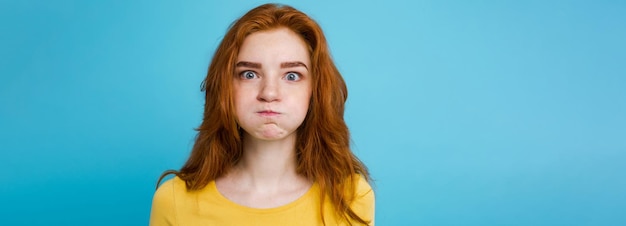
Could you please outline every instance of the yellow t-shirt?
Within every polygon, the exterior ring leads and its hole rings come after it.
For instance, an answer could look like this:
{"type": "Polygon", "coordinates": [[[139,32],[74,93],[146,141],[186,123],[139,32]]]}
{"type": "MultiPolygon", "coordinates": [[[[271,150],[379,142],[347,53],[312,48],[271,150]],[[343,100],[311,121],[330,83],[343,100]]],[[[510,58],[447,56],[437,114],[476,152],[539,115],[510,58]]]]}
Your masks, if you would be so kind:
{"type": "MultiPolygon", "coordinates": [[[[214,181],[210,182],[206,187],[200,190],[188,192],[185,186],[185,182],[176,176],[162,184],[154,194],[150,219],[150,226],[156,226],[175,225],[179,226],[212,225],[233,225],[240,226],[255,225],[259,226],[268,225],[274,226],[279,225],[323,225],[320,214],[319,187],[316,183],[302,196],[293,202],[279,207],[263,209],[246,207],[235,203],[222,196],[217,189],[214,181]]],[[[357,196],[351,207],[355,213],[365,220],[370,220],[370,225],[374,225],[374,193],[369,184],[360,176],[356,192],[357,196]]],[[[327,225],[349,225],[336,215],[328,197],[324,205],[324,217],[327,225]]],[[[354,221],[351,225],[359,225],[354,221]]]]}

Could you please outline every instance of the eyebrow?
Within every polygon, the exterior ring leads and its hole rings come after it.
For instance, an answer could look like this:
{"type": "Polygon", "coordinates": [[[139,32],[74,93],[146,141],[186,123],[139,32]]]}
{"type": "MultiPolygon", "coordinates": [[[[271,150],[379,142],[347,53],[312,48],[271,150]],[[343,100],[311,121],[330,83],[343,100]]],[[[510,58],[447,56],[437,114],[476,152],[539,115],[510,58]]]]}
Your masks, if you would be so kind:
{"type": "MultiPolygon", "coordinates": [[[[299,61],[292,61],[290,62],[285,62],[281,63],[280,67],[283,68],[288,68],[299,67],[301,66],[307,69],[308,71],[308,67],[303,63],[299,61]]],[[[262,65],[259,63],[250,62],[246,61],[238,61],[240,62],[236,63],[236,67],[246,67],[258,69],[262,68],[262,65]]]]}
{"type": "Polygon", "coordinates": [[[281,63],[281,68],[290,68],[297,67],[301,66],[307,69],[308,71],[308,67],[303,63],[299,61],[295,61],[291,62],[285,62],[281,63]]]}
{"type": "Polygon", "coordinates": [[[261,68],[261,64],[260,63],[256,63],[244,61],[239,61],[241,62],[236,63],[236,67],[247,67],[252,68],[259,69],[261,68]]]}

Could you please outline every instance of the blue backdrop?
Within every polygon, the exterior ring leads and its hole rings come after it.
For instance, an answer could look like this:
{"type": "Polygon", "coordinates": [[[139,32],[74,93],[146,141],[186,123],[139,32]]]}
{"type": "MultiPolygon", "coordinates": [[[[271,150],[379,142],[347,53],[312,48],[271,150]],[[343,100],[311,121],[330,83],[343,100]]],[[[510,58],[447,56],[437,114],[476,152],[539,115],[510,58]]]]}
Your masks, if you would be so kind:
{"type": "MultiPolygon", "coordinates": [[[[626,3],[616,1],[389,1],[285,1],[315,18],[325,30],[335,60],[349,86],[346,119],[352,131],[355,152],[368,165],[375,180],[378,225],[626,225],[626,3]]],[[[0,220],[2,225],[147,225],[156,180],[163,170],[180,167],[188,156],[202,111],[203,95],[199,89],[212,54],[231,22],[262,1],[35,1],[1,0],[0,7],[0,220]]]]}

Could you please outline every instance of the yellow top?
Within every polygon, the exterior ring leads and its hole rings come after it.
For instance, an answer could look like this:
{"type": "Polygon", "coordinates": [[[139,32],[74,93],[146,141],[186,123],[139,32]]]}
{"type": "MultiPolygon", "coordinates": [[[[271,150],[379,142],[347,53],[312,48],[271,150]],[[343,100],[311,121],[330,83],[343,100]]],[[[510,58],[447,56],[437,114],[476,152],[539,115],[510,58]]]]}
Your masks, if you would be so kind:
{"type": "MultiPolygon", "coordinates": [[[[176,176],[162,184],[154,194],[150,219],[150,226],[178,225],[182,226],[209,225],[234,225],[238,226],[255,225],[259,226],[268,225],[323,225],[320,213],[320,191],[317,182],[302,196],[293,202],[279,207],[263,209],[254,208],[243,206],[233,202],[221,195],[217,189],[214,181],[210,182],[206,187],[200,190],[188,192],[185,186],[185,182],[176,176]]],[[[359,177],[356,192],[357,196],[351,207],[355,213],[365,220],[370,220],[370,225],[374,225],[374,193],[369,185],[363,178],[359,177]]],[[[349,225],[336,215],[328,197],[324,205],[324,218],[327,225],[349,225]]],[[[351,225],[359,225],[354,221],[351,225]]]]}

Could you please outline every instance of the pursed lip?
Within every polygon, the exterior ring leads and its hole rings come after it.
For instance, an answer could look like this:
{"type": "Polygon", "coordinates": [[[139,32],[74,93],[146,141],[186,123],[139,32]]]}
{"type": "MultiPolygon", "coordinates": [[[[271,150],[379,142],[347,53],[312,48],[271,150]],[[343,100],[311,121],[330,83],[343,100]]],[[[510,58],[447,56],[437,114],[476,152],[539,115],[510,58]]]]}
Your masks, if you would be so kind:
{"type": "Polygon", "coordinates": [[[279,114],[281,113],[270,110],[262,110],[264,111],[259,111],[256,113],[262,116],[266,116],[267,117],[281,115],[279,114]]]}

